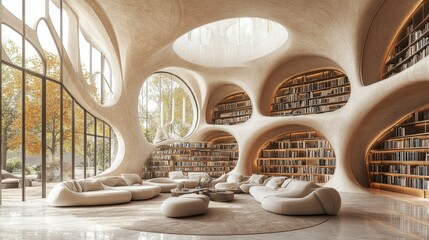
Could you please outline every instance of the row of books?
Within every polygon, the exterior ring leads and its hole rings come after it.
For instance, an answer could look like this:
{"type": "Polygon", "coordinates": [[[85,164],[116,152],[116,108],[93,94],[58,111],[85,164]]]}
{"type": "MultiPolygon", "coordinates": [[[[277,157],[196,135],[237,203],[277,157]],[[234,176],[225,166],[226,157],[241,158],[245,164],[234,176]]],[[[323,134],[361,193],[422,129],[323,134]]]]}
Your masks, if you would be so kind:
{"type": "Polygon", "coordinates": [[[429,161],[429,153],[421,152],[404,152],[400,151],[402,152],[387,152],[383,153],[379,152],[370,154],[370,160],[373,161],[424,161],[429,161]]]}
{"type": "Polygon", "coordinates": [[[213,149],[224,150],[238,150],[238,144],[236,143],[223,143],[219,144],[215,144],[213,145],[213,149]]]}
{"type": "Polygon", "coordinates": [[[314,166],[314,165],[323,167],[326,166],[335,166],[336,162],[335,159],[321,159],[308,161],[300,160],[295,160],[275,159],[269,159],[271,160],[263,159],[258,159],[258,166],[282,165],[289,166],[294,166],[294,165],[298,166],[309,165],[314,166]]]}
{"type": "Polygon", "coordinates": [[[179,156],[175,158],[178,161],[229,161],[230,159],[230,157],[228,156],[179,156]]]}
{"type": "Polygon", "coordinates": [[[227,167],[229,166],[229,162],[225,161],[224,162],[220,161],[215,161],[217,162],[176,162],[175,165],[177,167],[204,167],[208,166],[219,167],[227,167]]]}
{"type": "Polygon", "coordinates": [[[394,69],[398,66],[402,66],[400,67],[400,71],[403,71],[408,68],[412,66],[418,62],[422,59],[426,57],[429,53],[429,45],[428,47],[426,43],[425,48],[419,49],[419,54],[414,55],[412,58],[407,61],[405,61],[406,57],[404,60],[401,56],[401,59],[400,57],[397,64],[390,64],[387,66],[387,70],[388,72],[394,69]]]}
{"type": "Polygon", "coordinates": [[[334,103],[346,101],[349,99],[349,95],[343,95],[345,96],[341,96],[322,98],[310,99],[301,101],[297,101],[285,103],[279,103],[273,104],[272,108],[274,111],[290,109],[296,108],[300,108],[310,106],[315,106],[323,104],[334,103]]]}
{"type": "Polygon", "coordinates": [[[429,137],[428,139],[414,138],[407,138],[409,139],[392,140],[384,141],[382,144],[382,148],[385,149],[393,149],[412,148],[429,148],[429,137]]]}
{"type": "Polygon", "coordinates": [[[247,107],[252,107],[251,100],[246,100],[244,101],[229,103],[221,104],[217,105],[214,109],[214,111],[218,111],[234,109],[238,108],[247,107]]]}
{"type": "Polygon", "coordinates": [[[210,142],[173,142],[175,143],[167,144],[168,148],[212,148],[212,143],[210,142]]]}
{"type": "Polygon", "coordinates": [[[416,178],[403,177],[387,175],[379,174],[375,175],[373,175],[372,180],[373,182],[394,185],[419,189],[429,190],[429,181],[428,179],[416,178]]]}
{"type": "MultiPolygon", "coordinates": [[[[426,110],[419,111],[412,114],[410,116],[404,123],[404,124],[408,124],[422,121],[426,121],[429,120],[429,109],[424,109],[426,110]]],[[[429,125],[429,122],[428,123],[429,125]]]]}
{"type": "Polygon", "coordinates": [[[232,117],[246,115],[251,115],[252,113],[252,109],[241,109],[243,110],[238,110],[227,112],[215,112],[214,117],[215,118],[221,118],[232,117]]]}
{"type": "Polygon", "coordinates": [[[427,22],[421,30],[419,30],[415,31],[408,36],[408,45],[410,45],[412,44],[418,39],[426,33],[429,29],[429,21],[428,24],[427,22]]]}
{"type": "Polygon", "coordinates": [[[427,164],[426,166],[420,165],[384,165],[370,164],[370,170],[371,172],[380,173],[393,173],[406,174],[424,176],[429,176],[429,167],[427,164]]]}
{"type": "Polygon", "coordinates": [[[270,142],[269,148],[272,149],[284,149],[286,150],[290,148],[331,148],[330,142],[326,140],[316,139],[307,139],[309,140],[303,139],[296,140],[292,139],[287,139],[289,140],[278,141],[274,141],[270,142]]]}
{"type": "Polygon", "coordinates": [[[231,125],[245,122],[246,121],[251,117],[250,115],[246,115],[246,116],[235,117],[231,118],[221,119],[215,119],[214,123],[216,124],[223,125],[231,125]]]}
{"type": "Polygon", "coordinates": [[[260,157],[265,158],[317,158],[321,158],[326,157],[331,158],[335,157],[335,154],[333,150],[322,149],[318,149],[312,150],[307,149],[304,151],[299,151],[284,149],[278,149],[274,150],[272,149],[268,149],[266,150],[262,150],[260,154],[260,157]]]}
{"type": "Polygon", "coordinates": [[[337,71],[333,70],[324,70],[314,74],[308,74],[297,77],[292,80],[292,83],[295,84],[310,82],[314,81],[318,81],[327,79],[332,78],[336,76],[341,75],[341,73],[337,71]]]}
{"type": "Polygon", "coordinates": [[[347,77],[340,77],[342,78],[334,79],[331,81],[319,82],[311,83],[303,85],[294,85],[289,87],[289,86],[285,84],[278,93],[278,95],[297,94],[318,91],[328,89],[345,86],[345,85],[349,85],[349,82],[347,77]]]}
{"type": "Polygon", "coordinates": [[[301,166],[297,167],[283,166],[261,166],[259,169],[260,173],[264,174],[265,173],[287,173],[308,174],[334,174],[335,169],[333,168],[323,168],[319,167],[301,166]]]}

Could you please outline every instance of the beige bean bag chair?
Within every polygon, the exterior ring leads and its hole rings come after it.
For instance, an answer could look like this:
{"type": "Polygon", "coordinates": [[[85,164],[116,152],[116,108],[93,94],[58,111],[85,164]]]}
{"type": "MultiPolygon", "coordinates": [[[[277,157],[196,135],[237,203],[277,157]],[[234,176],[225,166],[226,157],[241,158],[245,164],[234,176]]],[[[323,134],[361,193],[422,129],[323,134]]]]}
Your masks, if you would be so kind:
{"type": "Polygon", "coordinates": [[[167,199],[162,203],[161,208],[161,213],[168,217],[185,217],[203,214],[207,212],[210,200],[207,196],[203,195],[193,194],[187,194],[177,197],[171,197],[167,199]]]}

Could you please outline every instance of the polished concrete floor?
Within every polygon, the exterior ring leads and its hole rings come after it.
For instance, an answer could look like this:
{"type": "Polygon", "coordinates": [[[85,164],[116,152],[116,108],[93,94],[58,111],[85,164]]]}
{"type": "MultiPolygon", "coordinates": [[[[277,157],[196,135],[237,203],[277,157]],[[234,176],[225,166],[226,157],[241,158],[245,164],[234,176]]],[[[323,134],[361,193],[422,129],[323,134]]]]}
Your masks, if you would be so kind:
{"type": "Polygon", "coordinates": [[[72,215],[67,213],[67,208],[56,208],[48,206],[44,199],[31,200],[24,202],[4,202],[0,209],[0,239],[29,239],[33,240],[40,239],[139,239],[160,239],[164,240],[175,239],[282,239],[429,239],[429,199],[425,199],[399,194],[375,190],[371,190],[367,193],[341,193],[343,203],[340,213],[326,222],[310,228],[288,232],[268,234],[212,237],[207,236],[171,235],[166,234],[139,232],[100,225],[72,215]]]}

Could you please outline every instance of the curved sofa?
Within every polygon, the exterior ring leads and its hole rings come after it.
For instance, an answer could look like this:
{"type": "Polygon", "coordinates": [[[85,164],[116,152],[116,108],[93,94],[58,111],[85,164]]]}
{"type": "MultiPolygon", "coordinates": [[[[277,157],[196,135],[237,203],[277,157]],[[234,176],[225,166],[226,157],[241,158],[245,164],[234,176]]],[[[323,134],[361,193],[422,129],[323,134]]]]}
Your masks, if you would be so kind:
{"type": "Polygon", "coordinates": [[[252,186],[249,191],[252,196],[259,202],[261,203],[263,208],[268,211],[279,214],[290,215],[312,215],[323,214],[334,215],[339,212],[341,205],[341,198],[339,194],[335,189],[322,187],[316,184],[311,182],[293,179],[288,178],[284,181],[281,187],[275,188],[264,186],[252,186]]]}
{"type": "Polygon", "coordinates": [[[124,203],[134,200],[144,200],[152,198],[159,195],[161,191],[160,186],[151,186],[141,185],[141,178],[139,183],[131,183],[122,177],[116,176],[110,177],[103,177],[99,179],[85,180],[75,180],[65,181],[58,184],[50,191],[47,199],[49,204],[53,206],[83,206],[104,205],[124,203]],[[131,185],[127,185],[128,182],[131,185]]]}
{"type": "MultiPolygon", "coordinates": [[[[132,195],[129,191],[123,190],[106,190],[102,189],[89,191],[83,191],[78,181],[72,180],[59,183],[51,190],[47,198],[48,203],[52,206],[62,207],[69,206],[83,206],[106,205],[124,203],[128,202],[132,199],[132,195]]],[[[99,184],[102,186],[101,181],[99,184]]]]}

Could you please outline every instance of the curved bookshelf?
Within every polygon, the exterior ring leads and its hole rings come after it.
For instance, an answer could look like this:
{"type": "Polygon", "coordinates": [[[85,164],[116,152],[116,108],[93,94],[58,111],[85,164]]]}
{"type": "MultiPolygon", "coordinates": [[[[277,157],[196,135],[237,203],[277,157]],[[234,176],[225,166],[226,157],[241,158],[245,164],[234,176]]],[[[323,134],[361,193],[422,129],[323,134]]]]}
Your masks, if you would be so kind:
{"type": "Polygon", "coordinates": [[[250,99],[248,95],[244,92],[240,92],[228,96],[216,105],[213,110],[212,121],[213,124],[224,125],[233,125],[242,123],[247,121],[251,117],[252,111],[252,104],[250,99]]]}
{"type": "Polygon", "coordinates": [[[271,108],[270,116],[291,116],[298,115],[315,114],[334,111],[340,108],[346,104],[349,98],[351,90],[350,84],[346,75],[338,70],[328,69],[307,72],[288,79],[277,89],[271,108]]]}
{"type": "Polygon", "coordinates": [[[171,144],[158,146],[151,154],[149,158],[149,170],[150,174],[146,178],[161,177],[168,177],[168,172],[173,171],[183,171],[184,173],[193,172],[206,172],[212,177],[218,177],[225,173],[230,172],[236,166],[238,159],[238,144],[232,136],[220,136],[209,141],[193,142],[175,142],[171,144]]]}
{"type": "Polygon", "coordinates": [[[291,132],[271,140],[264,144],[258,155],[257,161],[258,173],[272,176],[285,176],[310,181],[317,183],[325,183],[330,180],[335,170],[335,165],[336,159],[335,154],[329,142],[322,135],[315,131],[302,131],[298,132],[291,132]]]}
{"type": "Polygon", "coordinates": [[[381,80],[392,76],[410,67],[418,62],[429,54],[429,6],[428,1],[425,1],[419,5],[410,17],[405,23],[395,38],[395,40],[386,57],[385,64],[381,76],[381,80]]]}
{"type": "Polygon", "coordinates": [[[368,174],[371,187],[386,190],[398,192],[421,197],[429,198],[429,107],[422,109],[407,115],[383,133],[368,150],[366,160],[368,174]]]}

